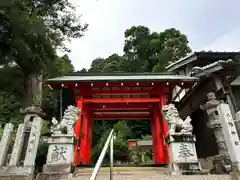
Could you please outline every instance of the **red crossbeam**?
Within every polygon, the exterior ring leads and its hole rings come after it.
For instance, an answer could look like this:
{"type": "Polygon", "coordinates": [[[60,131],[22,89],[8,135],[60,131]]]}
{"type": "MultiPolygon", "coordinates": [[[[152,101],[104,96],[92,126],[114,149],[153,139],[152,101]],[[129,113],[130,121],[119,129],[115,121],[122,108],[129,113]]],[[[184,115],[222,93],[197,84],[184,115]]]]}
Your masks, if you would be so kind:
{"type": "Polygon", "coordinates": [[[91,109],[96,110],[104,110],[102,111],[109,110],[128,110],[139,109],[139,110],[143,109],[147,109],[151,108],[154,103],[150,104],[152,103],[112,103],[108,104],[104,103],[102,104],[91,104],[90,107],[91,109]]]}
{"type": "Polygon", "coordinates": [[[147,111],[151,108],[100,108],[98,109],[92,109],[93,111],[102,112],[112,112],[115,111],[113,112],[119,111],[123,111],[127,112],[134,111],[147,111]]]}
{"type": "Polygon", "coordinates": [[[152,118],[150,116],[146,117],[95,117],[95,116],[91,118],[94,120],[149,120],[152,118]]]}
{"type": "Polygon", "coordinates": [[[102,112],[113,113],[111,112],[117,113],[122,112],[126,113],[133,112],[149,112],[151,108],[154,103],[149,103],[151,104],[145,103],[111,103],[107,104],[92,104],[89,106],[93,113],[94,112],[98,112],[98,113],[102,112]]]}
{"type": "Polygon", "coordinates": [[[146,94],[155,95],[159,95],[160,92],[156,90],[90,90],[86,92],[84,92],[84,95],[139,95],[146,94]]]}
{"type": "Polygon", "coordinates": [[[148,115],[151,113],[146,111],[140,111],[142,112],[138,111],[139,112],[131,111],[133,112],[129,111],[131,112],[93,112],[93,114],[97,116],[98,115],[117,115],[121,116],[126,115],[126,116],[135,115],[139,116],[142,115],[148,115]]]}
{"type": "Polygon", "coordinates": [[[160,98],[94,98],[90,99],[92,98],[88,98],[83,100],[84,103],[149,103],[160,102],[160,98]]]}
{"type": "Polygon", "coordinates": [[[138,114],[140,115],[132,114],[95,114],[92,116],[97,117],[146,117],[151,115],[149,114],[138,114]]]}

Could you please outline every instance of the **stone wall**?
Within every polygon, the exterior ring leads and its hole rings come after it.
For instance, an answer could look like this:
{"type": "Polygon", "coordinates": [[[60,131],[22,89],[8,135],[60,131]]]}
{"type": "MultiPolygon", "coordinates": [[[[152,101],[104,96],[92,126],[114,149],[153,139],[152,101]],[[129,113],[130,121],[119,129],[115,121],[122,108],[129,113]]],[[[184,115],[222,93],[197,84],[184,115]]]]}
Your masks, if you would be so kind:
{"type": "Polygon", "coordinates": [[[5,124],[4,132],[0,144],[0,179],[9,179],[20,178],[24,177],[24,179],[31,179],[33,176],[37,151],[39,143],[40,133],[41,135],[42,120],[40,117],[32,115],[34,116],[28,116],[24,118],[24,122],[18,126],[11,155],[9,165],[6,160],[8,157],[9,147],[12,137],[12,133],[14,128],[13,124],[9,123],[5,124]],[[29,134],[29,138],[25,139],[24,138],[27,132],[29,134]],[[24,144],[26,145],[24,149],[24,144]]]}

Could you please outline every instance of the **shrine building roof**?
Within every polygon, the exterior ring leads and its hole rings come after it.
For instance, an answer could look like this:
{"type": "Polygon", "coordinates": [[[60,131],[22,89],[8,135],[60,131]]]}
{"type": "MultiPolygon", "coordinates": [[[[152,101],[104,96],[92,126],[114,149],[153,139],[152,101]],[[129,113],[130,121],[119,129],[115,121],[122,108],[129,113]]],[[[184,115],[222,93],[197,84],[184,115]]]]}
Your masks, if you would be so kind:
{"type": "Polygon", "coordinates": [[[181,75],[177,75],[173,73],[169,72],[163,73],[97,73],[99,74],[93,73],[76,73],[78,72],[65,76],[64,76],[48,79],[44,82],[47,84],[69,83],[93,82],[120,82],[126,81],[124,82],[137,81],[148,82],[153,81],[158,82],[156,81],[163,82],[179,81],[186,82],[193,82],[198,80],[198,78],[194,77],[185,76],[181,75]]]}
{"type": "Polygon", "coordinates": [[[169,71],[175,71],[175,70],[183,68],[183,67],[189,65],[190,63],[192,67],[197,66],[205,66],[208,64],[213,63],[220,60],[224,60],[233,59],[239,56],[240,56],[240,52],[229,52],[221,51],[223,52],[214,51],[216,52],[208,51],[197,51],[192,53],[191,53],[188,55],[169,65],[166,69],[169,71]]]}

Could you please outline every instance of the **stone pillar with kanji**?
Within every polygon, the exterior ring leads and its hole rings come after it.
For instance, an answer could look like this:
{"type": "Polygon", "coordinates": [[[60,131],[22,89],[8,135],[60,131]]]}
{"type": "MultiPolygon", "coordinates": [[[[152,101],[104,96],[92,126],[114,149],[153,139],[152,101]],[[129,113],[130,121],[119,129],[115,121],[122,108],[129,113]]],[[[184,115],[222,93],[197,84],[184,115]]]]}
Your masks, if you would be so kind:
{"type": "Polygon", "coordinates": [[[232,164],[232,171],[237,171],[239,174],[240,170],[240,143],[239,138],[231,113],[230,109],[228,104],[221,103],[217,108],[217,112],[218,112],[224,136],[228,150],[232,164]]]}

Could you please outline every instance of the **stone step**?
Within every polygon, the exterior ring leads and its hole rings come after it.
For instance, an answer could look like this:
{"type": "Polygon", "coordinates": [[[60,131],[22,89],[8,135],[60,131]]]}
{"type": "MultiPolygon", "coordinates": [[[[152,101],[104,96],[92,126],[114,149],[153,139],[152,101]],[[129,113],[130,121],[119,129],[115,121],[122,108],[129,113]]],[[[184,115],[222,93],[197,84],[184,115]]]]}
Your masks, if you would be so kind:
{"type": "MultiPolygon", "coordinates": [[[[153,172],[164,173],[168,171],[168,169],[167,168],[157,167],[114,167],[113,170],[114,173],[132,172],[146,172],[144,173],[151,172],[149,173],[153,172]]],[[[94,168],[77,168],[76,171],[77,174],[86,174],[90,173],[90,174],[92,173],[94,168]]],[[[101,167],[99,171],[99,173],[109,173],[109,167],[101,167]]]]}

